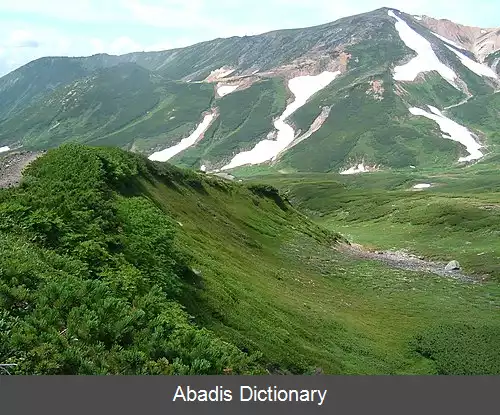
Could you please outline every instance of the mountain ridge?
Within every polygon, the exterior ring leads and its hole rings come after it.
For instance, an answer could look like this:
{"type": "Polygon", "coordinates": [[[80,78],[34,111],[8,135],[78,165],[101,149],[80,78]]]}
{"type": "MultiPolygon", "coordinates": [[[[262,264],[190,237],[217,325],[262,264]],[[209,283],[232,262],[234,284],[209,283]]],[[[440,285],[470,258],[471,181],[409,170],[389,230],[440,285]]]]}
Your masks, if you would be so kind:
{"type": "MultiPolygon", "coordinates": [[[[104,54],[77,58],[45,58],[31,63],[0,79],[0,145],[14,148],[33,146],[38,149],[57,145],[68,140],[101,145],[115,145],[157,157],[156,153],[173,154],[169,149],[184,143],[191,143],[171,159],[185,166],[217,171],[228,166],[239,167],[231,159],[250,157],[250,164],[276,164],[280,168],[348,171],[360,162],[385,169],[413,165],[428,165],[460,159],[447,143],[436,143],[444,138],[431,124],[418,122],[409,109],[417,106],[422,117],[430,106],[444,112],[443,122],[447,123],[446,111],[480,97],[493,94],[499,89],[497,52],[490,53],[481,64],[473,53],[425,26],[426,21],[392,8],[379,9],[308,28],[277,30],[258,35],[214,39],[183,48],[157,52],[138,52],[117,56],[104,54]],[[290,83],[337,74],[328,84],[310,93],[304,103],[289,114],[286,109],[296,99],[290,83]],[[344,131],[331,122],[336,110],[348,115],[349,122],[344,131]],[[394,156],[386,157],[395,139],[403,156],[399,162],[394,156]],[[286,137],[275,127],[281,111],[285,116],[286,137]],[[217,114],[207,129],[198,129],[207,113],[217,114]],[[71,93],[71,100],[80,100],[73,112],[65,110],[68,99],[62,96],[71,93]],[[97,93],[74,86],[83,83],[94,83],[97,93]],[[246,105],[250,111],[232,112],[225,100],[242,109],[246,105]],[[366,118],[360,118],[352,104],[353,99],[359,109],[366,108],[366,118]],[[319,161],[327,147],[334,151],[324,163],[319,161]],[[124,67],[132,73],[123,77],[124,67]],[[382,107],[390,117],[380,115],[382,107]],[[277,153],[268,153],[271,145],[277,153]],[[257,151],[265,151],[265,155],[257,156],[257,151]],[[312,159],[304,163],[304,157],[312,159]]],[[[496,144],[479,130],[473,130],[469,135],[493,148],[496,144]]],[[[450,138],[463,144],[465,133],[450,138]]]]}

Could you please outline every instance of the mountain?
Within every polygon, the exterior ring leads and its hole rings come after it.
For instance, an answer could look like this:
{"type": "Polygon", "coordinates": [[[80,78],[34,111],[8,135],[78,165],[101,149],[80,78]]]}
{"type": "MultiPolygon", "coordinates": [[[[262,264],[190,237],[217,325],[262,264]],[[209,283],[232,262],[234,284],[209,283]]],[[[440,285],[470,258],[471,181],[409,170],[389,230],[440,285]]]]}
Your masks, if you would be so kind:
{"type": "Polygon", "coordinates": [[[498,29],[473,28],[424,16],[413,16],[394,9],[383,8],[316,27],[276,31],[260,35],[211,40],[185,48],[158,52],[133,53],[120,56],[99,55],[83,58],[42,58],[0,78],[0,148],[36,149],[53,147],[67,141],[120,147],[145,154],[156,160],[169,160],[176,164],[212,172],[229,171],[247,166],[285,171],[341,172],[347,173],[416,167],[441,167],[487,160],[496,153],[496,135],[478,120],[471,122],[469,108],[486,112],[494,119],[497,107],[483,106],[498,103],[499,75],[498,29]]]}
{"type": "MultiPolygon", "coordinates": [[[[67,143],[36,159],[26,170],[20,186],[0,191],[0,363],[16,365],[9,369],[15,374],[143,375],[250,374],[500,374],[498,312],[500,293],[494,279],[455,280],[456,276],[419,273],[356,257],[343,251],[354,247],[335,231],[322,225],[336,219],[335,227],[378,226],[386,229],[370,234],[386,236],[390,224],[412,222],[422,231],[433,222],[462,252],[459,235],[472,239],[498,229],[498,212],[481,209],[487,202],[475,207],[452,198],[403,190],[392,194],[366,190],[362,193],[330,178],[301,177],[297,182],[278,183],[291,199],[266,182],[235,182],[153,161],[116,148],[96,148],[67,143]],[[293,205],[325,213],[321,226],[296,210],[293,205]],[[443,223],[440,216],[443,209],[450,213],[443,223]],[[344,208],[333,215],[330,209],[344,208]],[[352,213],[346,221],[345,208],[352,213]]],[[[493,278],[499,278],[496,255],[489,252],[483,257],[493,278]]],[[[465,271],[480,257],[472,252],[465,271]]],[[[426,232],[414,233],[424,240],[426,232]]]]}
{"type": "Polygon", "coordinates": [[[373,374],[499,375],[500,371],[500,264],[500,189],[498,181],[500,131],[499,54],[495,29],[470,28],[455,23],[384,8],[316,27],[272,32],[256,36],[218,39],[177,50],[74,58],[54,57],[36,60],[0,79],[0,365],[8,364],[12,374],[30,375],[373,374]]]}
{"type": "Polygon", "coordinates": [[[485,28],[465,26],[446,19],[436,19],[426,16],[414,16],[425,26],[441,37],[446,42],[452,42],[461,48],[472,53],[479,62],[484,62],[487,57],[497,52],[500,48],[500,28],[485,28]]]}

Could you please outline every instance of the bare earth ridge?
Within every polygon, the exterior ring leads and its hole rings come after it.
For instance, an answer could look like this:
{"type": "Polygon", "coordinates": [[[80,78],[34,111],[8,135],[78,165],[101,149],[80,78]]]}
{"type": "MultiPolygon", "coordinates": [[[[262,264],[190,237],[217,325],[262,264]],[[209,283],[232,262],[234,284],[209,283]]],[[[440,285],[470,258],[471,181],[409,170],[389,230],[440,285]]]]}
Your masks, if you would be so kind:
{"type": "Polygon", "coordinates": [[[16,186],[20,183],[24,168],[45,152],[36,152],[26,151],[24,152],[19,152],[7,154],[0,157],[0,188],[6,188],[16,186]]]}

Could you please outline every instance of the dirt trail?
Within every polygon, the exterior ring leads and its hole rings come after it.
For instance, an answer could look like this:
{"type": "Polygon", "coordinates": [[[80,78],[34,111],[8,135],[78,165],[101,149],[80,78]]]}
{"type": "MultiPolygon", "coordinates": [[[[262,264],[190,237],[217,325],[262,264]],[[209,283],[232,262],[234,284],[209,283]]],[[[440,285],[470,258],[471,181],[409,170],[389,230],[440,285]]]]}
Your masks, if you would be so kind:
{"type": "Polygon", "coordinates": [[[6,188],[16,186],[20,183],[22,177],[22,173],[25,167],[45,152],[31,152],[27,151],[25,152],[19,152],[7,154],[0,157],[0,188],[6,188]]]}
{"type": "Polygon", "coordinates": [[[463,282],[476,283],[481,280],[465,274],[459,270],[445,271],[445,267],[447,263],[428,261],[420,257],[401,251],[370,251],[358,244],[341,244],[338,248],[338,250],[347,254],[366,259],[377,260],[382,262],[391,267],[418,272],[426,272],[435,274],[443,277],[452,278],[463,282]]]}

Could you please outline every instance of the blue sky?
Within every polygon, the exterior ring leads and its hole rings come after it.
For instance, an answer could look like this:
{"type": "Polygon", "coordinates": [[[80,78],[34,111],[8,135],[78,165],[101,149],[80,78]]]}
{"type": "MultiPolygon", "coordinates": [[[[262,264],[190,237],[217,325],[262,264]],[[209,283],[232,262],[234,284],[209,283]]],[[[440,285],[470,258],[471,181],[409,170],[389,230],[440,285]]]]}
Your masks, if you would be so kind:
{"type": "Polygon", "coordinates": [[[311,26],[332,21],[345,16],[365,12],[385,6],[397,8],[408,13],[429,15],[438,18],[446,18],[464,24],[485,27],[500,27],[500,0],[455,1],[423,0],[404,1],[352,0],[345,1],[333,0],[47,0],[0,0],[0,76],[34,59],[44,56],[80,56],[103,52],[117,54],[143,50],[160,50],[185,46],[201,41],[221,37],[256,34],[276,29],[311,26]]]}

